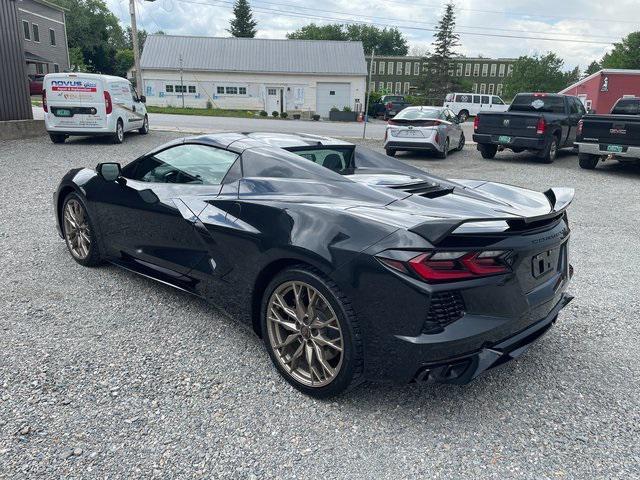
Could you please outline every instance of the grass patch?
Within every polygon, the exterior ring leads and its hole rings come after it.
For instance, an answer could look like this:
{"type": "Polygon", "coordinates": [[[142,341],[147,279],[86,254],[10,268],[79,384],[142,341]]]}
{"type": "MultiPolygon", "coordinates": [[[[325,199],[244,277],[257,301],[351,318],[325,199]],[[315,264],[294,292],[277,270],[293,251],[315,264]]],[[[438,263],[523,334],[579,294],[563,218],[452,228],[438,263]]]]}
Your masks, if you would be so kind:
{"type": "Polygon", "coordinates": [[[252,118],[258,117],[258,111],[244,110],[211,109],[195,108],[163,107],[153,106],[146,106],[148,113],[162,113],[167,114],[190,115],[206,116],[252,118]]]}

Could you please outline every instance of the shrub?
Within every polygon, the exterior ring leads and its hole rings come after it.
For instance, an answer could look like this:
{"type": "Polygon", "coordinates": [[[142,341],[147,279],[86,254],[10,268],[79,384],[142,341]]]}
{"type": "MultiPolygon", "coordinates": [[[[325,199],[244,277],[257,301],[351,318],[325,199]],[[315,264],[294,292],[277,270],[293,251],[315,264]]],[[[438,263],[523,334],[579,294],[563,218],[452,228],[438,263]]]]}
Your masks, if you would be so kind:
{"type": "Polygon", "coordinates": [[[338,107],[334,106],[330,109],[330,111],[335,112],[336,112],[340,111],[338,107]]]}
{"type": "Polygon", "coordinates": [[[284,112],[280,114],[280,117],[284,119],[286,119],[288,117],[288,113],[286,112],[284,112]]]}
{"type": "Polygon", "coordinates": [[[267,117],[268,115],[268,114],[265,110],[261,110],[259,113],[260,116],[263,117],[267,117]]]}
{"type": "Polygon", "coordinates": [[[273,111],[271,115],[275,118],[277,118],[279,116],[279,112],[275,111],[273,111]]]}
{"type": "Polygon", "coordinates": [[[312,117],[313,120],[315,121],[319,121],[320,119],[320,115],[318,114],[314,114],[312,117]]]}
{"type": "Polygon", "coordinates": [[[344,106],[342,110],[344,112],[352,112],[352,108],[349,106],[344,106]]]}
{"type": "Polygon", "coordinates": [[[211,101],[209,100],[207,100],[206,105],[206,109],[210,110],[213,109],[213,105],[211,101]]]}
{"type": "Polygon", "coordinates": [[[293,119],[296,120],[302,119],[301,118],[301,114],[299,113],[294,113],[293,115],[293,119]]]}

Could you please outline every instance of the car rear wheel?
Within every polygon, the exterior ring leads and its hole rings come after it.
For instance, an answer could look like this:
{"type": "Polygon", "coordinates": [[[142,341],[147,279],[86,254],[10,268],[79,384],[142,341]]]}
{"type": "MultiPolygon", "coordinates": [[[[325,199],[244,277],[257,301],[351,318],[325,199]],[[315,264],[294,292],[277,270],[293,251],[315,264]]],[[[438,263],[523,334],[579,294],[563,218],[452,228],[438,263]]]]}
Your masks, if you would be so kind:
{"type": "Polygon", "coordinates": [[[484,159],[493,159],[495,156],[497,152],[497,147],[496,145],[488,144],[478,144],[478,149],[484,159]]]}
{"type": "Polygon", "coordinates": [[[112,137],[113,143],[118,144],[119,144],[123,143],[124,139],[124,130],[123,123],[121,119],[120,118],[117,122],[116,126],[116,130],[112,137]]]}
{"type": "Polygon", "coordinates": [[[65,135],[59,134],[51,134],[49,135],[51,140],[54,144],[59,144],[64,143],[66,138],[65,135]]]}
{"type": "Polygon", "coordinates": [[[437,157],[441,159],[446,159],[448,155],[450,144],[449,138],[446,138],[445,141],[442,152],[437,152],[437,157]]]}
{"type": "Polygon", "coordinates": [[[385,149],[386,155],[391,156],[389,157],[394,157],[396,154],[396,150],[392,149],[385,149]]]}
{"type": "Polygon", "coordinates": [[[543,163],[552,163],[557,158],[558,150],[558,139],[554,134],[549,142],[546,148],[540,153],[539,157],[543,163]]]}
{"type": "Polygon", "coordinates": [[[71,193],[66,198],[63,205],[61,222],[63,234],[67,247],[73,259],[80,264],[84,266],[91,267],[96,266],[101,263],[101,258],[93,225],[82,200],[77,194],[71,193]]]}
{"type": "Polygon", "coordinates": [[[355,314],[349,301],[332,281],[314,269],[303,266],[296,266],[283,271],[274,278],[264,292],[261,311],[262,333],[267,350],[274,364],[283,377],[296,388],[306,394],[320,398],[334,396],[358,384],[362,375],[363,365],[363,354],[361,337],[355,314]]]}
{"type": "Polygon", "coordinates": [[[143,126],[139,129],[139,133],[142,134],[148,134],[149,130],[148,116],[146,115],[145,114],[143,122],[143,126]]]}
{"type": "Polygon", "coordinates": [[[597,165],[601,158],[597,155],[589,154],[585,154],[583,153],[578,156],[580,168],[591,170],[595,169],[597,165]]]}

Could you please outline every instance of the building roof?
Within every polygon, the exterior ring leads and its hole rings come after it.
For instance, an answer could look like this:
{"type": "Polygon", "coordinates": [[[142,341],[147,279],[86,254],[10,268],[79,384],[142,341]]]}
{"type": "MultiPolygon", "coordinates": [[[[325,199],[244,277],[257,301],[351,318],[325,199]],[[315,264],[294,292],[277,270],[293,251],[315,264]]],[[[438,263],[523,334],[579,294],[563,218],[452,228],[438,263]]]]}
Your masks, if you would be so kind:
{"type": "Polygon", "coordinates": [[[180,57],[182,57],[182,68],[186,71],[210,71],[306,74],[366,75],[367,71],[362,42],[272,39],[227,38],[159,35],[149,35],[146,40],[141,60],[141,69],[154,70],[178,70],[180,66],[180,57]]]}
{"type": "Polygon", "coordinates": [[[590,75],[567,87],[559,92],[557,93],[563,94],[592,79],[601,75],[621,74],[634,75],[640,75],[640,70],[624,69],[602,69],[590,75]]]}

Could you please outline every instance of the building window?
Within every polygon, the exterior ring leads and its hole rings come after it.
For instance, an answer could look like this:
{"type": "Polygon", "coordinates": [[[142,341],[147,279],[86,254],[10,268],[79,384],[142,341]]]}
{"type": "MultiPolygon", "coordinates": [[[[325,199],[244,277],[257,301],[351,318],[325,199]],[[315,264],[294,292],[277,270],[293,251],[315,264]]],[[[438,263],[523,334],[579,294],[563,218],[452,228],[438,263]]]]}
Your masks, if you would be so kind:
{"type": "Polygon", "coordinates": [[[59,71],[59,64],[54,63],[53,65],[54,69],[54,73],[59,73],[60,69],[59,71]]]}
{"type": "Polygon", "coordinates": [[[31,36],[30,29],[28,21],[24,21],[23,19],[22,24],[23,22],[24,39],[27,40],[31,40],[31,36]]]}
{"type": "Polygon", "coordinates": [[[372,64],[371,71],[374,76],[376,73],[377,62],[373,61],[372,64]]]}
{"type": "Polygon", "coordinates": [[[49,29],[50,39],[50,45],[52,46],[56,46],[56,41],[55,32],[53,29],[49,29]]]}
{"type": "Polygon", "coordinates": [[[473,71],[473,76],[479,76],[480,70],[480,64],[474,64],[473,71]]]}
{"type": "Polygon", "coordinates": [[[505,64],[500,64],[499,69],[499,75],[500,77],[504,77],[505,75],[505,64]]]}
{"type": "Polygon", "coordinates": [[[375,91],[375,81],[371,81],[369,85],[369,92],[371,92],[375,91]]]}
{"type": "Polygon", "coordinates": [[[192,85],[189,85],[188,88],[188,93],[193,94],[197,93],[196,92],[196,86],[192,85]]]}
{"type": "Polygon", "coordinates": [[[482,67],[482,76],[485,77],[488,75],[488,64],[483,64],[482,67]]]}
{"type": "Polygon", "coordinates": [[[497,84],[496,89],[496,94],[498,95],[502,95],[503,87],[503,85],[501,84],[497,84]]]}
{"type": "Polygon", "coordinates": [[[388,61],[390,62],[387,62],[387,71],[389,75],[392,75],[394,70],[393,69],[394,63],[392,61],[388,61]]]}
{"type": "Polygon", "coordinates": [[[405,75],[411,75],[411,62],[406,62],[405,65],[405,75]]]}
{"type": "Polygon", "coordinates": [[[461,77],[463,74],[463,65],[462,63],[458,63],[456,67],[456,76],[461,77]]]}
{"type": "Polygon", "coordinates": [[[241,95],[246,95],[247,93],[247,87],[238,87],[238,94],[241,95]]]}
{"type": "Polygon", "coordinates": [[[495,85],[492,83],[488,85],[488,94],[493,95],[494,93],[494,89],[495,85]]]}
{"type": "Polygon", "coordinates": [[[43,74],[44,72],[43,64],[41,63],[37,63],[35,64],[36,68],[36,73],[39,74],[43,74]]]}
{"type": "Polygon", "coordinates": [[[472,64],[468,63],[466,64],[465,65],[465,76],[470,76],[471,74],[471,65],[472,64]]]}
{"type": "Polygon", "coordinates": [[[384,82],[379,82],[378,85],[378,91],[382,92],[384,89],[384,82]]]}
{"type": "Polygon", "coordinates": [[[217,86],[216,89],[216,93],[219,95],[224,94],[224,87],[222,86],[217,86]]]}
{"type": "Polygon", "coordinates": [[[393,90],[393,83],[391,82],[387,82],[386,87],[386,89],[390,94],[393,90]]]}
{"type": "MultiPolygon", "coordinates": [[[[230,95],[237,95],[238,93],[238,87],[234,86],[229,86],[225,87],[225,94],[230,95]]],[[[273,89],[271,90],[275,90],[277,89],[273,89]]]]}
{"type": "Polygon", "coordinates": [[[449,63],[449,67],[447,72],[449,76],[453,76],[454,72],[454,65],[453,63],[449,63]]]}
{"type": "MultiPolygon", "coordinates": [[[[275,88],[268,88],[267,90],[267,94],[273,96],[277,95],[277,89],[275,88]]],[[[330,96],[331,95],[334,93],[330,92],[330,96]]]]}
{"type": "Polygon", "coordinates": [[[178,93],[185,93],[187,92],[186,88],[188,88],[184,85],[175,85],[174,88],[175,92],[178,93]]]}
{"type": "Polygon", "coordinates": [[[172,93],[174,92],[173,85],[165,85],[165,92],[168,93],[172,93]]]}
{"type": "Polygon", "coordinates": [[[403,71],[403,64],[401,61],[397,61],[399,62],[396,62],[396,75],[402,75],[403,71]]]}
{"type": "Polygon", "coordinates": [[[401,82],[395,82],[395,89],[394,93],[397,94],[401,94],[401,82]]]}
{"type": "Polygon", "coordinates": [[[485,94],[486,92],[486,85],[485,83],[481,83],[480,86],[480,91],[479,93],[481,94],[485,94]]]}
{"type": "Polygon", "coordinates": [[[380,75],[384,75],[385,73],[385,62],[381,61],[380,63],[379,61],[379,73],[380,75]]]}
{"type": "Polygon", "coordinates": [[[40,43],[39,30],[39,26],[36,24],[32,24],[33,36],[33,41],[36,42],[40,43]]]}
{"type": "Polygon", "coordinates": [[[404,87],[403,92],[405,95],[409,94],[410,90],[410,82],[404,82],[404,87]]]}
{"type": "Polygon", "coordinates": [[[510,76],[512,74],[513,70],[513,65],[511,64],[509,64],[507,68],[507,76],[510,76]]]}
{"type": "Polygon", "coordinates": [[[490,75],[491,77],[495,77],[496,76],[497,68],[497,64],[491,64],[490,75]]]}
{"type": "Polygon", "coordinates": [[[420,74],[420,64],[419,62],[415,62],[414,65],[413,74],[417,76],[420,74]]]}
{"type": "Polygon", "coordinates": [[[472,89],[473,93],[478,93],[478,85],[477,83],[473,83],[473,87],[472,89]]]}

